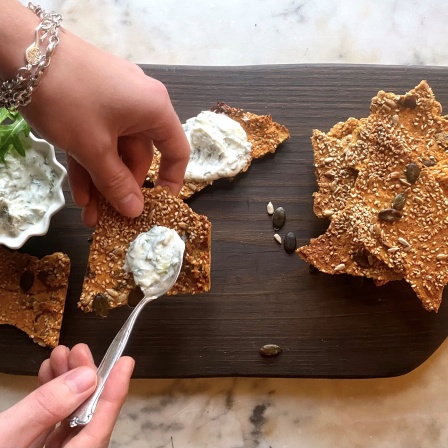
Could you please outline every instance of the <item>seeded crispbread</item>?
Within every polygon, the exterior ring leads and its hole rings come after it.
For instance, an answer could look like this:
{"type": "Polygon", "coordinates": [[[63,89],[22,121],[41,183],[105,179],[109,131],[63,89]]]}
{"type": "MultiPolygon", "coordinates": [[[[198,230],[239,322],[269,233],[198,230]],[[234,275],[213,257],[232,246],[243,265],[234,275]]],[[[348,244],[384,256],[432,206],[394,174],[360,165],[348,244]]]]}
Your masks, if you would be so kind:
{"type": "Polygon", "coordinates": [[[334,142],[326,136],[319,137],[316,152],[334,160],[327,160],[327,166],[323,169],[333,171],[335,180],[348,167],[356,169],[357,175],[351,188],[339,190],[344,199],[337,198],[338,192],[323,190],[322,195],[316,195],[315,199],[333,207],[330,225],[325,234],[311,241],[309,245],[298,249],[297,253],[319,269],[329,273],[346,273],[374,278],[378,283],[402,277],[411,285],[426,310],[437,311],[441,303],[443,289],[448,280],[448,220],[447,171],[444,167],[448,162],[446,151],[448,131],[448,121],[441,115],[441,107],[427,83],[423,80],[416,88],[402,96],[380,91],[372,101],[370,117],[359,121],[358,125],[350,130],[350,142],[356,141],[354,145],[348,144],[342,147],[343,133],[334,142]],[[397,194],[404,194],[406,198],[402,210],[398,205],[397,194]],[[368,260],[377,260],[382,264],[369,267],[364,262],[368,260]],[[354,255],[362,253],[361,263],[354,255]],[[386,265],[386,269],[378,270],[378,266],[386,265]]]}
{"type": "Polygon", "coordinates": [[[7,324],[12,325],[27,333],[32,340],[42,346],[54,347],[58,345],[68,285],[68,280],[70,269],[70,261],[67,255],[58,252],[39,259],[37,257],[0,247],[0,324],[7,324]]]}
{"type": "Polygon", "coordinates": [[[118,307],[128,303],[129,294],[136,288],[132,274],[126,273],[123,268],[126,253],[130,244],[140,233],[148,231],[155,225],[164,226],[176,230],[181,237],[185,238],[185,251],[183,265],[177,281],[167,295],[182,294],[195,294],[209,291],[210,287],[211,235],[211,224],[205,216],[197,214],[180,199],[172,195],[167,187],[157,187],[152,189],[142,188],[144,199],[144,211],[138,218],[132,219],[124,217],[114,210],[112,206],[103,199],[100,200],[98,223],[94,232],[89,254],[87,271],[84,279],[81,296],[78,305],[83,311],[89,312],[93,310],[93,303],[96,296],[106,297],[110,308],[118,307]]]}
{"type": "MultiPolygon", "coordinates": [[[[228,116],[239,123],[247,134],[248,141],[252,144],[251,151],[251,157],[248,163],[239,173],[245,172],[249,167],[253,159],[261,158],[269,153],[274,153],[279,145],[290,138],[289,132],[285,126],[273,121],[271,115],[257,115],[241,109],[231,107],[224,103],[218,102],[211,110],[216,113],[223,114],[228,116]]],[[[213,183],[213,181],[199,182],[185,181],[183,186],[179,194],[180,198],[185,199],[189,198],[196,192],[213,183]]],[[[161,153],[155,148],[154,153],[153,161],[147,175],[147,180],[153,183],[156,181],[159,168],[161,153]]]]}
{"type": "Polygon", "coordinates": [[[341,273],[372,278],[379,287],[389,281],[403,279],[403,274],[390,269],[389,266],[368,251],[359,239],[358,231],[362,225],[370,226],[368,219],[363,222],[349,208],[337,212],[325,234],[310,240],[309,244],[296,250],[300,257],[321,271],[330,274],[341,273]],[[356,219],[356,224],[352,221],[356,219]]]}

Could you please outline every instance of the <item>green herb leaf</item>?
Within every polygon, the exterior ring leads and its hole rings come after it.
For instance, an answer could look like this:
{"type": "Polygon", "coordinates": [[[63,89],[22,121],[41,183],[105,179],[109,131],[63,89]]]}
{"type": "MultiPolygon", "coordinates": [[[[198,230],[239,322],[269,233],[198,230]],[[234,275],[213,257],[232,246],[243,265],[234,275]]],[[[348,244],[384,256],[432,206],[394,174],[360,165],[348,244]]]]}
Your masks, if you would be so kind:
{"type": "Polygon", "coordinates": [[[25,150],[30,146],[28,141],[26,139],[30,133],[30,127],[18,111],[12,111],[2,108],[0,111],[0,161],[4,162],[6,154],[13,149],[21,156],[25,157],[25,150]]]}

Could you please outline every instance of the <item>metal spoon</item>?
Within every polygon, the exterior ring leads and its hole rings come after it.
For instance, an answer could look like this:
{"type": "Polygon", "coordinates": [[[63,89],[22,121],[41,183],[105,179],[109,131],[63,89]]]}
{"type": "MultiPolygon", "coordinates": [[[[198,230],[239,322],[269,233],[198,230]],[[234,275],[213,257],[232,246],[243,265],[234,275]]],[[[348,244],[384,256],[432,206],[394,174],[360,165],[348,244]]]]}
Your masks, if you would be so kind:
{"type": "Polygon", "coordinates": [[[173,270],[172,275],[157,285],[152,288],[152,294],[143,298],[133,310],[119,331],[110,345],[97,371],[97,385],[94,392],[69,418],[70,427],[83,426],[87,425],[92,419],[95,409],[108,377],[113,367],[120,357],[127,343],[135,322],[140,312],[146,304],[160,297],[170,290],[178,278],[183,263],[179,263],[176,270],[173,270]]]}

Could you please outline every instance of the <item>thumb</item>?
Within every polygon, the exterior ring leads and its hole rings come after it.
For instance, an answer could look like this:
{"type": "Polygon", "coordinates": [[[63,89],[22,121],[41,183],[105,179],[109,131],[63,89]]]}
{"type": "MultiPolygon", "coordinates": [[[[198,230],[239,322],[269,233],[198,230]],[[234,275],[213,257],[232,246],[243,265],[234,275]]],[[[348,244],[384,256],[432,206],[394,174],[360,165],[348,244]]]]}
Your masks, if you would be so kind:
{"type": "Polygon", "coordinates": [[[143,210],[143,197],[141,189],[132,173],[115,151],[102,151],[103,157],[101,161],[92,159],[84,166],[89,172],[93,182],[98,190],[111,204],[115,209],[123,215],[132,218],[139,216],[143,210]]]}
{"type": "Polygon", "coordinates": [[[96,383],[96,371],[90,367],[82,366],[68,372],[41,386],[1,415],[2,433],[0,437],[0,441],[14,441],[13,446],[28,446],[38,437],[49,428],[53,427],[67,417],[93,393],[96,383]]]}

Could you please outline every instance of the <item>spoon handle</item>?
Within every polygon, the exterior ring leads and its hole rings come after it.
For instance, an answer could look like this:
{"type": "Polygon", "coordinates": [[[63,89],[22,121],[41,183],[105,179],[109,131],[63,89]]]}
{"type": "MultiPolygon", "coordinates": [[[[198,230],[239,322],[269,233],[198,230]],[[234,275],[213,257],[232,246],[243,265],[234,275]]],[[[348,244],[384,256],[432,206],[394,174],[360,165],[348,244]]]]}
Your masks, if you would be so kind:
{"type": "Polygon", "coordinates": [[[147,303],[157,297],[144,297],[133,310],[111,343],[97,370],[97,385],[95,390],[91,396],[80,406],[76,410],[69,418],[69,423],[71,427],[84,426],[88,424],[91,420],[97,404],[103,390],[108,377],[113,367],[120,357],[125,348],[132,330],[135,322],[140,312],[147,303]]]}

